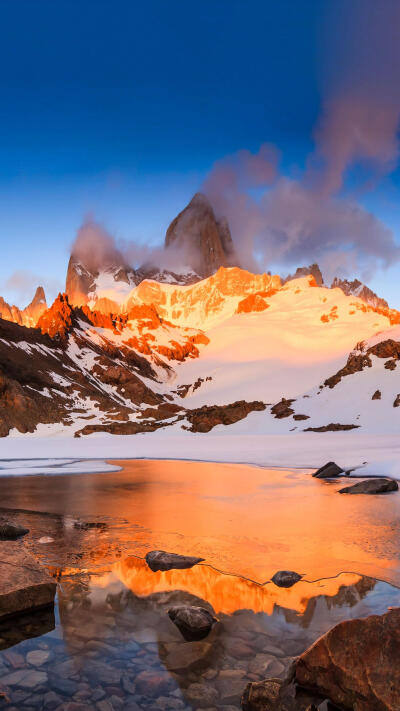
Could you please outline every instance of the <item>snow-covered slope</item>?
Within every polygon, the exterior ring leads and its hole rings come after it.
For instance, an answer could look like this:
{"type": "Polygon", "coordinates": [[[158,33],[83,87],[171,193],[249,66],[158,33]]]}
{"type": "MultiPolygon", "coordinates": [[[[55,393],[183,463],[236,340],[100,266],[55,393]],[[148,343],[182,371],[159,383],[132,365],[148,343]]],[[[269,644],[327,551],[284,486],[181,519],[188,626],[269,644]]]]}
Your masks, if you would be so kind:
{"type": "MultiPolygon", "coordinates": [[[[287,282],[279,291],[264,299],[268,306],[263,312],[234,313],[237,300],[229,301],[230,313],[227,305],[219,309],[219,319],[225,313],[228,317],[216,324],[204,330],[210,342],[197,363],[185,363],[179,370],[177,383],[192,383],[199,377],[211,376],[212,380],[206,382],[192,394],[188,393],[192,405],[197,407],[210,402],[222,404],[238,399],[260,399],[273,404],[282,397],[294,397],[321,383],[339,368],[356,343],[390,327],[390,321],[388,317],[365,307],[360,300],[345,296],[341,290],[315,287],[311,276],[287,282]]],[[[193,318],[189,311],[187,319],[193,318]]]]}

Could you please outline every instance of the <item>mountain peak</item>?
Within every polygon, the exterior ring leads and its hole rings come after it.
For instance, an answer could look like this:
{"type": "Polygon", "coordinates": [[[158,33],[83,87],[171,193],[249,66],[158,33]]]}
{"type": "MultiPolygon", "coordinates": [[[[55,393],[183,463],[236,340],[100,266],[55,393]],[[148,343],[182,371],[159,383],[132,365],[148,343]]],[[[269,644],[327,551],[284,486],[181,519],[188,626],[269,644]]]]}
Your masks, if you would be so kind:
{"type": "Polygon", "coordinates": [[[165,249],[175,247],[193,270],[202,278],[210,276],[222,266],[237,266],[237,261],[235,257],[232,239],[228,223],[226,218],[217,219],[208,198],[203,193],[196,193],[188,204],[169,225],[165,239],[165,249]]]}
{"type": "Polygon", "coordinates": [[[188,205],[188,207],[200,207],[207,208],[212,211],[212,207],[210,202],[206,195],[200,192],[196,192],[192,198],[188,205]]]}
{"type": "Polygon", "coordinates": [[[46,304],[46,299],[44,289],[42,286],[38,286],[36,290],[35,294],[30,305],[31,306],[37,306],[41,304],[46,304]]]}

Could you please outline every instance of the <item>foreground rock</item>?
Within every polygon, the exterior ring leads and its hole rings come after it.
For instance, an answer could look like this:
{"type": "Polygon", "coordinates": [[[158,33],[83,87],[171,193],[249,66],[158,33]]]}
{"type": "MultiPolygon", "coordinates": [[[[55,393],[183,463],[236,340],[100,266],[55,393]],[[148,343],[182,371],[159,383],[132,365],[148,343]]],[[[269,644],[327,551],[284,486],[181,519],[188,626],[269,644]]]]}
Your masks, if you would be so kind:
{"type": "Polygon", "coordinates": [[[167,571],[173,569],[188,569],[205,560],[202,558],[187,556],[155,550],[157,551],[152,551],[146,554],[145,559],[147,564],[153,572],[162,571],[167,571]]]}
{"type": "Polygon", "coordinates": [[[292,586],[300,580],[301,580],[302,576],[297,573],[293,571],[277,571],[272,578],[272,582],[279,587],[288,588],[292,586]]]}
{"type": "Polygon", "coordinates": [[[332,478],[337,477],[344,473],[344,470],[337,465],[336,463],[331,461],[326,464],[314,472],[312,476],[316,478],[332,478]]]}
{"type": "Polygon", "coordinates": [[[252,682],[248,683],[242,696],[241,702],[243,711],[318,711],[323,709],[335,710],[332,706],[319,705],[322,699],[317,697],[313,694],[296,689],[294,684],[278,678],[272,678],[259,682],[252,682]]]}
{"type": "Polygon", "coordinates": [[[0,618],[53,604],[56,588],[56,584],[46,571],[40,567],[35,558],[29,553],[20,542],[0,542],[0,618]]]}
{"type": "Polygon", "coordinates": [[[23,527],[17,524],[11,523],[5,520],[0,520],[0,540],[15,540],[29,533],[29,529],[23,527]]]}
{"type": "Polygon", "coordinates": [[[344,494],[380,494],[395,491],[399,489],[397,481],[386,478],[370,478],[356,483],[352,485],[339,490],[339,493],[344,494]]]}
{"type": "Polygon", "coordinates": [[[295,666],[295,681],[302,686],[314,690],[327,697],[334,703],[346,709],[357,711],[398,711],[400,695],[400,608],[396,608],[383,615],[346,621],[337,625],[317,641],[304,653],[298,659],[295,666]]]}
{"type": "Polygon", "coordinates": [[[207,637],[217,620],[207,609],[197,606],[174,606],[168,610],[168,614],[173,623],[177,626],[186,641],[198,641],[207,637]]]}

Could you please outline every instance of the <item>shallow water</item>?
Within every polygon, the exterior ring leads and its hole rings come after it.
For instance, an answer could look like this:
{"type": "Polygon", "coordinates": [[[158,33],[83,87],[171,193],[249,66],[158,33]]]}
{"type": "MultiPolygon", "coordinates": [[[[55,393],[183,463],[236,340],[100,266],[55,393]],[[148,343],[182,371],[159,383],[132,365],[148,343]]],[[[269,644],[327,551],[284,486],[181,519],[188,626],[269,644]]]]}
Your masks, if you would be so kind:
{"type": "MultiPolygon", "coordinates": [[[[0,479],[1,504],[15,520],[26,523],[31,531],[25,542],[59,581],[55,612],[46,610],[0,626],[0,685],[7,697],[2,703],[7,709],[96,709],[106,711],[125,709],[239,709],[241,694],[248,681],[274,676],[285,676],[294,657],[306,649],[319,636],[340,620],[384,612],[391,606],[400,606],[400,590],[375,578],[399,583],[399,495],[375,496],[340,496],[337,491],[343,483],[315,481],[308,472],[272,470],[243,466],[181,462],[128,461],[120,473],[0,479]],[[219,621],[209,636],[201,642],[185,642],[167,615],[168,608],[179,601],[212,606],[219,621]],[[207,561],[189,570],[152,573],[143,560],[145,552],[154,548],[199,555],[207,561]],[[295,569],[305,578],[290,589],[280,589],[268,580],[277,569],[295,569]],[[94,523],[98,526],[83,530],[78,521],[94,523]]],[[[309,702],[299,700],[299,710],[309,702]]]]}

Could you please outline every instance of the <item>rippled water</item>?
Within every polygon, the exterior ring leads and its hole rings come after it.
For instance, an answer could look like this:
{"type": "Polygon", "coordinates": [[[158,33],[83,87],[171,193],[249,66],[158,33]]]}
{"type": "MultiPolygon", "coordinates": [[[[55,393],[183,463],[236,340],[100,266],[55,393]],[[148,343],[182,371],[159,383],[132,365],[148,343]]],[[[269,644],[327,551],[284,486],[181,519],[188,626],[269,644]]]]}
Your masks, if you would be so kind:
{"type": "MultiPolygon", "coordinates": [[[[0,687],[4,694],[2,705],[9,709],[64,709],[70,711],[91,708],[99,711],[151,709],[240,709],[240,695],[248,681],[285,675],[293,659],[337,621],[386,611],[390,606],[400,606],[400,590],[379,578],[399,582],[399,495],[342,497],[336,492],[341,484],[316,481],[306,472],[257,469],[252,467],[181,462],[128,462],[120,473],[46,477],[9,478],[0,480],[1,503],[11,517],[27,524],[31,531],[25,542],[59,581],[55,610],[47,610],[0,624],[0,687]],[[166,614],[170,606],[178,601],[212,606],[220,622],[202,642],[186,642],[166,614]],[[189,570],[152,573],[143,560],[145,552],[154,548],[203,556],[206,562],[189,570]],[[277,569],[295,569],[305,578],[290,589],[279,589],[268,580],[277,569]],[[80,527],[81,521],[97,525],[88,529],[80,527]]],[[[299,710],[309,702],[299,699],[299,710]]]]}

